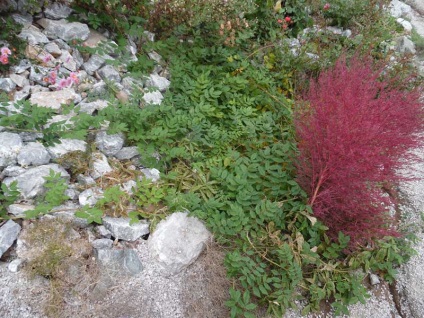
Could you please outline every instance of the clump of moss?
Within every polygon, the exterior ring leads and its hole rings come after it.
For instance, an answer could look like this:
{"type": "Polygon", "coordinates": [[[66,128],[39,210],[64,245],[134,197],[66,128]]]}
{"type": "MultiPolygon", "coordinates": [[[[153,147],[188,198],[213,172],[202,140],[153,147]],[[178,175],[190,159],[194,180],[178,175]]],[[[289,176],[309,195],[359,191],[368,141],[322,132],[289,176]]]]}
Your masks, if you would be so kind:
{"type": "Polygon", "coordinates": [[[77,151],[69,152],[56,160],[56,162],[65,168],[71,175],[71,179],[74,181],[79,174],[84,174],[89,168],[89,153],[81,151],[77,151]]]}
{"type": "Polygon", "coordinates": [[[65,309],[65,305],[71,298],[80,298],[85,297],[84,293],[90,288],[86,287],[93,282],[97,269],[94,262],[90,256],[92,252],[92,248],[87,239],[82,237],[80,233],[73,229],[71,221],[58,218],[45,218],[34,223],[25,230],[21,237],[29,248],[23,252],[23,257],[27,259],[25,269],[32,278],[39,276],[49,279],[50,285],[49,296],[44,305],[45,314],[49,317],[60,317],[65,309]]]}

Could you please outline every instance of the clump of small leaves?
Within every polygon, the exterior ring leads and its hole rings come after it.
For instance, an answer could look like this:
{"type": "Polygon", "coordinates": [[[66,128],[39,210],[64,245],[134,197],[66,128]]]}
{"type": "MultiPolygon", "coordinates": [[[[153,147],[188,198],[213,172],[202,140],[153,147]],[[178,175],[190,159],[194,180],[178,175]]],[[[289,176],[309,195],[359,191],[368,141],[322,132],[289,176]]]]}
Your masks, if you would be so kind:
{"type": "Polygon", "coordinates": [[[420,92],[418,87],[402,89],[395,85],[396,80],[387,76],[385,67],[375,67],[371,60],[357,57],[348,62],[344,59],[340,59],[333,68],[321,73],[317,81],[312,83],[304,98],[307,104],[298,110],[296,124],[299,154],[298,161],[298,181],[307,193],[315,215],[330,229],[330,234],[334,239],[340,231],[349,236],[353,245],[371,243],[373,239],[380,238],[386,235],[396,235],[394,219],[389,215],[389,208],[396,204],[393,197],[385,195],[385,190],[408,178],[399,173],[401,167],[416,160],[408,151],[424,143],[419,134],[424,128],[424,116],[423,105],[419,102],[420,92]]]}

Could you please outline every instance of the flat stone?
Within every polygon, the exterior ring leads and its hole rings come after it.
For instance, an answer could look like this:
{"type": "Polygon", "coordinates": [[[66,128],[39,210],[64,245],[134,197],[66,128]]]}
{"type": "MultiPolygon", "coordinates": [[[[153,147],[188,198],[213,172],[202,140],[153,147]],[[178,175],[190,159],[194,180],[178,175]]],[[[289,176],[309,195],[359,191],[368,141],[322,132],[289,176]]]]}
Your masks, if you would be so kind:
{"type": "Polygon", "coordinates": [[[102,57],[96,54],[94,54],[80,67],[88,73],[86,74],[92,75],[95,73],[94,72],[101,68],[105,63],[105,58],[102,57]]]}
{"type": "Polygon", "coordinates": [[[112,235],[115,239],[119,239],[127,241],[134,241],[138,239],[144,235],[149,234],[149,224],[143,221],[141,221],[138,223],[130,225],[130,218],[121,218],[103,217],[103,224],[107,230],[109,230],[112,235]]]}
{"type": "Polygon", "coordinates": [[[20,74],[24,72],[29,69],[30,69],[31,65],[31,63],[30,61],[26,59],[21,59],[23,60],[20,60],[18,65],[15,65],[11,67],[11,70],[13,73],[20,74]]]}
{"type": "Polygon", "coordinates": [[[140,170],[143,173],[144,177],[152,181],[153,182],[157,182],[160,178],[160,171],[155,168],[144,168],[140,170]]]}
{"type": "Polygon", "coordinates": [[[146,87],[155,87],[159,89],[159,91],[163,92],[167,90],[168,89],[170,85],[170,81],[164,77],[162,77],[157,74],[151,74],[149,77],[149,78],[146,83],[146,87]]]}
{"type": "Polygon", "coordinates": [[[17,157],[19,152],[23,146],[21,138],[18,134],[14,133],[4,132],[0,132],[0,169],[8,166],[13,165],[17,162],[17,157]]]}
{"type": "Polygon", "coordinates": [[[8,268],[11,272],[15,273],[19,272],[22,267],[23,267],[24,261],[21,259],[16,259],[14,260],[8,264],[8,268]]]}
{"type": "Polygon", "coordinates": [[[4,91],[8,93],[13,91],[16,87],[16,84],[9,78],[0,78],[0,90],[4,91]]]}
{"type": "Polygon", "coordinates": [[[202,222],[198,219],[194,217],[189,217],[187,213],[183,212],[177,212],[172,214],[158,224],[153,234],[149,237],[148,244],[150,253],[160,266],[162,270],[162,275],[167,276],[176,275],[195,261],[205,247],[207,241],[211,235],[202,222]]]}
{"type": "Polygon", "coordinates": [[[95,180],[90,176],[86,176],[81,174],[77,176],[77,180],[80,185],[84,185],[83,186],[96,184],[95,180]]]}
{"type": "Polygon", "coordinates": [[[33,25],[29,25],[25,27],[24,27],[18,37],[25,40],[29,43],[33,45],[41,43],[46,43],[50,42],[46,35],[41,32],[38,28],[33,25]]]}
{"type": "Polygon", "coordinates": [[[109,165],[107,157],[102,153],[98,152],[92,154],[92,169],[90,173],[91,176],[95,179],[97,179],[108,173],[113,171],[112,167],[109,165]]]}
{"type": "Polygon", "coordinates": [[[160,91],[154,91],[152,92],[148,92],[144,94],[142,98],[148,104],[160,105],[164,97],[163,96],[160,91]]]}
{"type": "Polygon", "coordinates": [[[57,19],[55,20],[62,19],[66,19],[72,13],[72,9],[66,5],[58,2],[55,2],[50,4],[44,9],[44,13],[48,19],[57,19]]]}
{"type": "Polygon", "coordinates": [[[10,78],[16,85],[20,87],[24,87],[28,85],[29,85],[29,80],[24,76],[16,74],[12,74],[11,73],[10,78]]]}
{"type": "Polygon", "coordinates": [[[59,111],[62,104],[68,105],[72,103],[76,104],[81,101],[81,96],[74,91],[75,90],[68,88],[56,91],[40,92],[35,93],[31,95],[30,102],[41,107],[46,107],[55,110],[59,111]]]}
{"type": "Polygon", "coordinates": [[[8,213],[12,214],[17,217],[24,217],[26,211],[32,210],[36,207],[34,205],[26,204],[12,204],[7,207],[7,209],[8,213]]]}
{"type": "Polygon", "coordinates": [[[93,248],[100,249],[108,249],[112,248],[113,242],[111,239],[103,238],[102,239],[98,239],[94,240],[91,244],[92,244],[93,248]]]}
{"type": "Polygon", "coordinates": [[[103,131],[96,133],[96,136],[95,143],[98,149],[103,153],[108,156],[112,156],[122,149],[125,139],[124,140],[124,135],[120,133],[118,134],[112,134],[110,135],[103,131]]]}
{"type": "Polygon", "coordinates": [[[124,147],[117,152],[114,156],[119,160],[128,160],[139,155],[138,147],[134,146],[130,147],[124,147]]]}
{"type": "Polygon", "coordinates": [[[56,173],[60,173],[62,178],[64,178],[66,182],[69,182],[70,177],[66,170],[60,166],[56,164],[48,164],[31,168],[16,177],[9,177],[4,179],[3,181],[8,187],[12,182],[17,181],[17,185],[23,199],[31,199],[44,193],[45,192],[44,185],[46,181],[44,178],[50,175],[50,170],[52,170],[56,173]]]}
{"type": "Polygon", "coordinates": [[[76,139],[60,139],[60,143],[56,144],[53,146],[48,147],[47,149],[53,159],[55,159],[59,158],[68,153],[76,151],[80,151],[85,152],[87,148],[87,144],[85,141],[76,139]]]}
{"type": "Polygon", "coordinates": [[[58,45],[54,42],[48,42],[44,47],[45,50],[53,56],[55,57],[59,57],[62,53],[62,51],[58,45]]]}
{"type": "Polygon", "coordinates": [[[98,32],[94,30],[90,30],[90,32],[88,38],[83,42],[83,46],[87,46],[93,48],[97,47],[100,42],[104,42],[108,40],[107,39],[105,36],[98,32]]]}
{"type": "Polygon", "coordinates": [[[96,204],[99,199],[103,198],[103,192],[102,188],[95,187],[87,189],[80,193],[79,198],[79,204],[82,206],[89,205],[87,206],[92,207],[96,204]]]}
{"type": "Polygon", "coordinates": [[[143,269],[142,263],[141,263],[135,250],[129,249],[114,250],[112,249],[95,249],[94,254],[98,263],[104,272],[112,276],[134,276],[140,273],[143,269]]]}
{"type": "Polygon", "coordinates": [[[59,38],[65,41],[69,41],[75,39],[86,40],[88,37],[90,32],[87,25],[79,22],[69,22],[64,19],[58,20],[41,19],[36,22],[44,28],[44,32],[48,37],[55,38],[59,38]]]}
{"type": "Polygon", "coordinates": [[[106,229],[103,225],[98,225],[96,229],[98,234],[103,237],[106,238],[110,239],[112,235],[111,235],[110,231],[106,229]]]}
{"type": "Polygon", "coordinates": [[[28,14],[23,14],[15,13],[11,15],[12,19],[17,23],[25,27],[32,24],[33,23],[33,19],[32,15],[28,14]]]}
{"type": "Polygon", "coordinates": [[[48,164],[51,158],[50,154],[44,146],[40,143],[35,142],[31,142],[21,148],[19,153],[17,157],[18,164],[22,166],[38,166],[48,164]]]}
{"type": "Polygon", "coordinates": [[[4,178],[5,177],[15,177],[25,172],[27,169],[24,168],[19,166],[8,166],[2,171],[0,175],[0,179],[4,178]]]}
{"type": "Polygon", "coordinates": [[[98,72],[99,76],[104,80],[111,81],[119,83],[121,80],[121,78],[119,72],[111,65],[106,65],[99,69],[98,72]]]}
{"type": "Polygon", "coordinates": [[[21,226],[12,220],[8,220],[7,222],[0,227],[0,259],[4,253],[9,249],[17,238],[21,230],[21,226]]]}

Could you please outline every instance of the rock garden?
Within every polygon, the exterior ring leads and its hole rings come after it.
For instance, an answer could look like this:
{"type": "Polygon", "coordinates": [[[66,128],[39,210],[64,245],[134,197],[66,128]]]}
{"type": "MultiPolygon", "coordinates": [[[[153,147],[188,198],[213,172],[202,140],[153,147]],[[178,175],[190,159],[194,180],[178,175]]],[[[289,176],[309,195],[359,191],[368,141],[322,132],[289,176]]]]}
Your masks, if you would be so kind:
{"type": "Polygon", "coordinates": [[[147,317],[151,318],[220,317],[424,317],[424,249],[423,245],[424,173],[424,6],[420,1],[304,0],[268,1],[211,0],[107,1],[74,0],[70,1],[0,0],[0,293],[1,317],[147,317]]]}

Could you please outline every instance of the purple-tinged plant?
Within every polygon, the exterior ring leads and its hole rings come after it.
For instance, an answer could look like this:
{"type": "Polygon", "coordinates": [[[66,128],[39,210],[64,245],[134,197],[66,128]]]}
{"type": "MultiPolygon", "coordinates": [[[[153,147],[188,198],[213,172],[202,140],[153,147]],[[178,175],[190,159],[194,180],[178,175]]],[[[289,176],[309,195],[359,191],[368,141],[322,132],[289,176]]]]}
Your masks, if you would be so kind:
{"type": "Polygon", "coordinates": [[[351,237],[351,248],[357,244],[363,244],[386,235],[397,235],[394,220],[388,213],[389,207],[395,203],[393,198],[385,194],[383,187],[393,185],[408,178],[398,173],[401,167],[417,159],[411,155],[411,149],[424,144],[423,138],[418,134],[424,130],[424,109],[419,100],[421,91],[417,88],[410,90],[402,90],[397,86],[392,84],[396,81],[385,76],[384,67],[375,68],[371,60],[355,57],[348,64],[344,58],[339,59],[334,68],[321,73],[317,81],[312,83],[304,98],[310,105],[304,109],[298,109],[295,119],[299,153],[298,164],[298,182],[309,195],[309,202],[315,215],[327,226],[332,237],[336,239],[339,231],[351,237]]]}

